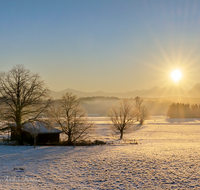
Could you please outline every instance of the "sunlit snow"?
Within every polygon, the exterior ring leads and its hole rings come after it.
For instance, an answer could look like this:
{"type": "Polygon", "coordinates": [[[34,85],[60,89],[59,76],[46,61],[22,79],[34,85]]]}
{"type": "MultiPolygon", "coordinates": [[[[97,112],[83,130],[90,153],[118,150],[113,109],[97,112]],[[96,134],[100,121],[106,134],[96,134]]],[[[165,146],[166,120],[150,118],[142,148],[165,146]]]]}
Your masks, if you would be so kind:
{"type": "Polygon", "coordinates": [[[114,136],[108,128],[108,124],[105,118],[93,118],[97,126],[96,135],[92,134],[90,138],[94,140],[97,139],[107,141],[108,145],[98,146],[71,147],[45,146],[39,146],[35,149],[31,146],[0,146],[0,189],[174,189],[200,189],[200,119],[168,119],[161,117],[157,117],[147,121],[147,123],[138,130],[134,130],[124,135],[125,141],[119,141],[118,136],[114,136]],[[127,144],[132,139],[138,140],[139,144],[127,144]]]}

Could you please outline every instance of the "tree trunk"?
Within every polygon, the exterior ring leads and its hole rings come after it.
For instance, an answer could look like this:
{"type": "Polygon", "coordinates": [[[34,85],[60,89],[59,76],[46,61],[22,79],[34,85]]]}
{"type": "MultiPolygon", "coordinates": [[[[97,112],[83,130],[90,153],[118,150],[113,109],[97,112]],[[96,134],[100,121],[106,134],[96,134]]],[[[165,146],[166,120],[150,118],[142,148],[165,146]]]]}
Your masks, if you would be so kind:
{"type": "Polygon", "coordinates": [[[123,130],[121,130],[120,133],[120,141],[123,137],[123,130]]]}
{"type": "Polygon", "coordinates": [[[69,145],[72,144],[72,137],[71,133],[68,133],[68,138],[67,142],[69,145]]]}
{"type": "Polygon", "coordinates": [[[14,139],[12,139],[18,142],[18,145],[23,145],[23,142],[22,131],[20,127],[16,127],[18,128],[15,128],[14,135],[14,139]]]}
{"type": "Polygon", "coordinates": [[[23,143],[22,131],[21,120],[21,113],[20,115],[19,111],[17,111],[16,116],[16,131],[17,137],[16,142],[17,140],[18,144],[22,145],[23,143]]]}
{"type": "Polygon", "coordinates": [[[76,140],[74,138],[73,145],[74,149],[76,145],[76,140]]]}
{"type": "Polygon", "coordinates": [[[36,137],[34,137],[34,148],[36,148],[36,137]]]}

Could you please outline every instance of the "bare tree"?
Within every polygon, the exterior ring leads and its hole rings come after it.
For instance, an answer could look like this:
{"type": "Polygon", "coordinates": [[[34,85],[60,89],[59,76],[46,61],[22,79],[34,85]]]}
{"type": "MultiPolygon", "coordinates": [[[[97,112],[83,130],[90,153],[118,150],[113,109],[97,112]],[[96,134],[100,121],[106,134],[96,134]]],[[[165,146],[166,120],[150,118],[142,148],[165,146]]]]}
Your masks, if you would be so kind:
{"type": "Polygon", "coordinates": [[[149,111],[145,106],[141,106],[140,111],[140,121],[139,119],[140,125],[143,125],[145,120],[149,118],[149,111]]]}
{"type": "Polygon", "coordinates": [[[143,99],[142,99],[138,96],[133,99],[135,99],[135,103],[136,115],[137,121],[141,120],[140,119],[141,106],[143,102],[143,99]]]}
{"type": "Polygon", "coordinates": [[[120,132],[120,140],[121,138],[122,140],[124,131],[127,131],[132,125],[135,121],[136,113],[135,114],[134,104],[132,99],[123,99],[120,103],[118,107],[113,107],[108,111],[108,115],[112,123],[112,128],[116,133],[120,132]]]}
{"type": "Polygon", "coordinates": [[[40,74],[29,72],[31,71],[27,69],[22,65],[17,65],[7,72],[0,72],[0,93],[2,97],[0,115],[2,120],[6,121],[7,123],[14,122],[15,124],[15,129],[17,136],[18,134],[19,140],[18,138],[19,143],[22,143],[21,134],[22,129],[25,123],[30,122],[37,121],[44,114],[48,107],[51,101],[48,97],[49,90],[47,88],[44,82],[39,75],[40,74]]]}
{"type": "Polygon", "coordinates": [[[67,143],[70,144],[75,144],[76,141],[88,137],[88,135],[93,127],[93,123],[88,121],[86,112],[82,107],[81,109],[79,98],[78,100],[77,96],[71,94],[71,93],[67,93],[61,97],[63,98],[58,102],[54,104],[53,109],[51,109],[51,114],[53,114],[52,117],[55,123],[56,123],[61,127],[62,131],[66,134],[68,138],[67,143]]]}
{"type": "Polygon", "coordinates": [[[143,125],[145,120],[149,118],[149,111],[146,106],[142,105],[143,103],[143,99],[137,96],[138,97],[133,98],[135,99],[135,106],[137,121],[139,121],[140,125],[143,125]]]}

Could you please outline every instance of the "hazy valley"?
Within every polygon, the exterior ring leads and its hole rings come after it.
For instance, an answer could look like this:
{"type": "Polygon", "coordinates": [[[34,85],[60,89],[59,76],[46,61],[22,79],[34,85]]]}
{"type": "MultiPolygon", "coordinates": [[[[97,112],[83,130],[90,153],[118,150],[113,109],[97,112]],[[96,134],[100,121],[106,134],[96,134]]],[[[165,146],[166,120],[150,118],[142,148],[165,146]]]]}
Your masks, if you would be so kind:
{"type": "Polygon", "coordinates": [[[118,93],[96,92],[84,92],[71,89],[67,89],[59,92],[51,91],[51,96],[56,99],[61,98],[64,93],[70,92],[78,96],[80,99],[82,107],[86,110],[89,115],[94,114],[101,116],[106,116],[109,108],[118,104],[121,98],[134,98],[138,95],[144,99],[144,103],[149,109],[151,115],[166,115],[168,109],[170,104],[175,103],[183,103],[196,104],[200,104],[200,83],[198,83],[188,91],[184,90],[177,87],[176,86],[172,88],[167,88],[155,87],[149,90],[140,90],[142,91],[137,90],[123,93],[118,93]]]}
{"type": "Polygon", "coordinates": [[[200,97],[200,83],[196,83],[195,85],[188,90],[185,90],[183,89],[178,86],[174,85],[170,87],[160,87],[156,86],[148,90],[134,90],[134,91],[115,93],[117,92],[110,93],[101,91],[91,92],[84,92],[68,88],[64,90],[58,92],[51,90],[51,96],[56,99],[61,98],[62,95],[67,92],[70,92],[79,97],[84,97],[103,96],[110,97],[129,98],[139,96],[143,98],[143,97],[146,98],[156,98],[173,97],[171,96],[190,98],[188,97],[196,98],[200,97]]]}

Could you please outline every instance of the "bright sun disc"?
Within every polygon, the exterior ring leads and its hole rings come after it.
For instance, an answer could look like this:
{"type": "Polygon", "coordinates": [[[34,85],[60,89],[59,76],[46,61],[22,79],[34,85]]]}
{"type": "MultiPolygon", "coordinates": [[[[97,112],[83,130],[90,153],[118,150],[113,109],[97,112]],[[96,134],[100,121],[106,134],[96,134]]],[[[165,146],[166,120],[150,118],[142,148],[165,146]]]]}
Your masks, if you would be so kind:
{"type": "Polygon", "coordinates": [[[172,79],[175,81],[181,80],[180,79],[182,75],[180,71],[178,70],[174,70],[171,74],[172,79]]]}

